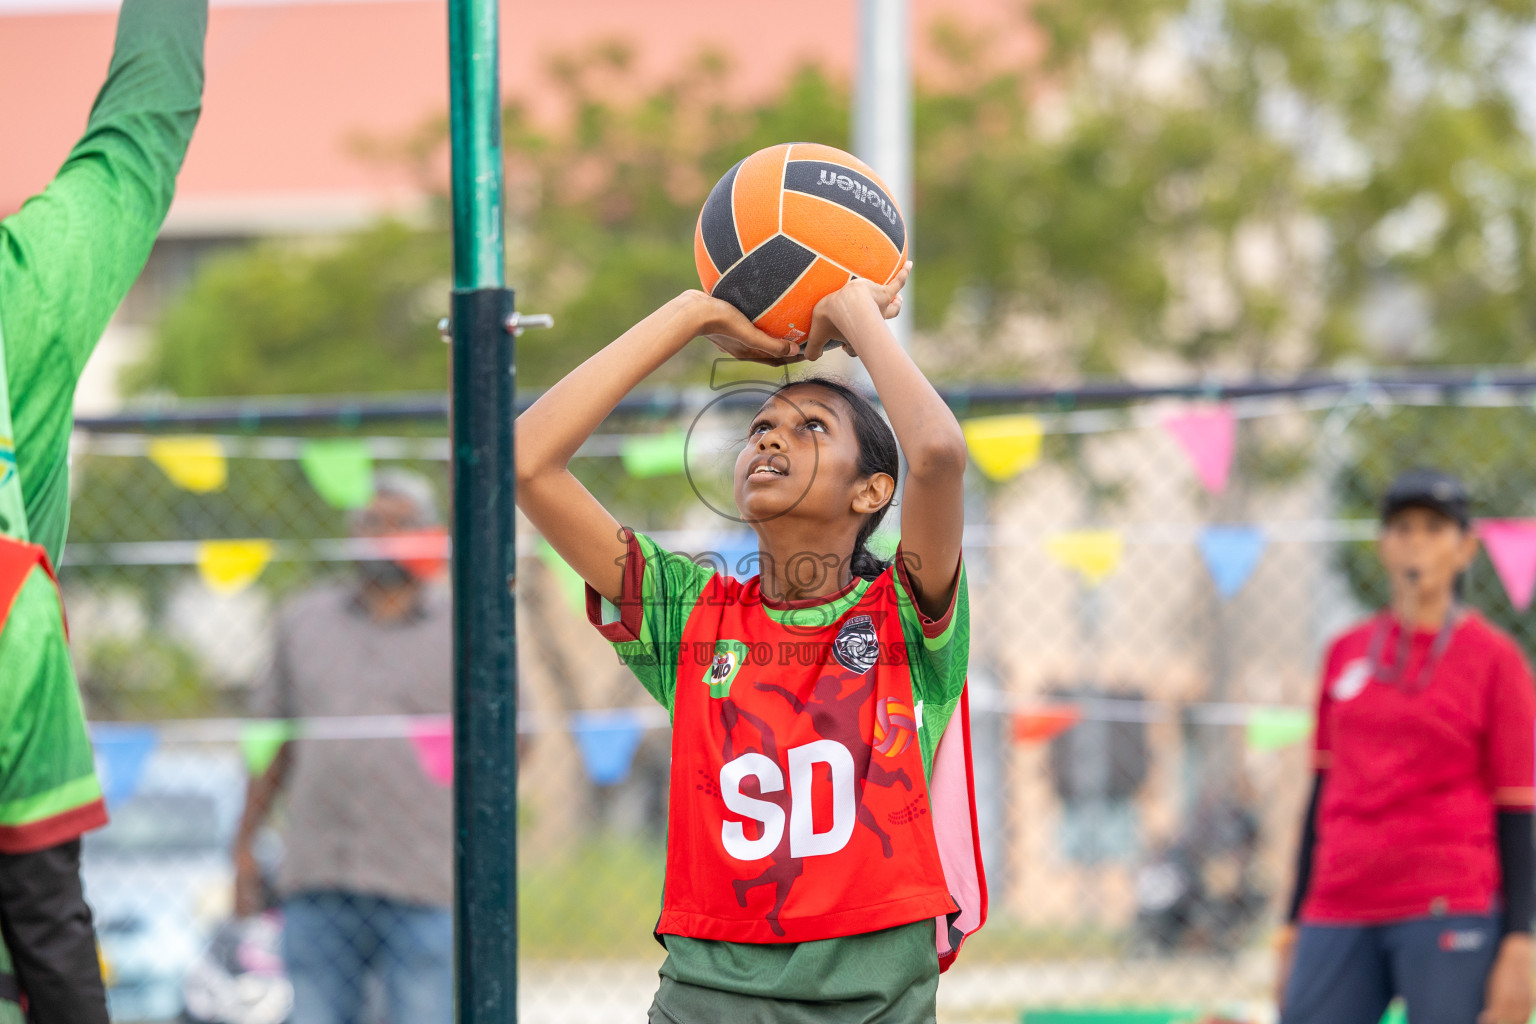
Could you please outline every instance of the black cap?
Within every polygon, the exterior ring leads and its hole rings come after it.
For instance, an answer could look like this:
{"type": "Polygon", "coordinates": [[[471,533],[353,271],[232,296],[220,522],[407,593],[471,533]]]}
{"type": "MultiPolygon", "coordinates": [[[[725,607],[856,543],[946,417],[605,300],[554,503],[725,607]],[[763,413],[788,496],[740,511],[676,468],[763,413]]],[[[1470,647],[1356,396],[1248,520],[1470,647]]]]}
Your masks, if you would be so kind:
{"type": "Polygon", "coordinates": [[[1466,486],[1458,478],[1439,470],[1416,468],[1400,474],[1390,485],[1381,503],[1381,518],[1384,523],[1399,512],[1409,508],[1425,508],[1439,513],[1454,521],[1464,530],[1470,527],[1471,519],[1470,509],[1471,499],[1466,486]]]}

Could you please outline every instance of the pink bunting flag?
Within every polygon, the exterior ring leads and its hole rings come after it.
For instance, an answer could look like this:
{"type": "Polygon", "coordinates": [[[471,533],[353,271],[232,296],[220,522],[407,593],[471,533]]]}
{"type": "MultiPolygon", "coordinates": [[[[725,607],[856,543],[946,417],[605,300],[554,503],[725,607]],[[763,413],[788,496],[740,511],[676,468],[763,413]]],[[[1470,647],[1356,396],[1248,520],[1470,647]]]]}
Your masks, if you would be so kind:
{"type": "Polygon", "coordinates": [[[438,719],[411,722],[409,737],[423,773],[434,782],[444,787],[452,785],[453,773],[453,751],[451,721],[446,715],[438,719]]]}
{"type": "Polygon", "coordinates": [[[1529,519],[1480,520],[1477,529],[1493,565],[1513,605],[1522,612],[1530,607],[1536,588],[1536,520],[1529,519]]]}
{"type": "Polygon", "coordinates": [[[1226,487],[1235,449],[1236,433],[1236,418],[1230,406],[1220,405],[1211,408],[1191,411],[1168,417],[1163,424],[1188,455],[1203,485],[1210,493],[1222,493],[1226,487]]]}

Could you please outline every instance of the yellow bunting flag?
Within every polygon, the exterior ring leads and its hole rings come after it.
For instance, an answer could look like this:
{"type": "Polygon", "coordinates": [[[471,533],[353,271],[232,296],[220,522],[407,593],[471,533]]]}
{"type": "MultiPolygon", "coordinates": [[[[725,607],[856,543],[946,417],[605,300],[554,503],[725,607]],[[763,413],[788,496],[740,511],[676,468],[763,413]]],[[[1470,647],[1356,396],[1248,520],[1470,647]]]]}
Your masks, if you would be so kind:
{"type": "Polygon", "coordinates": [[[1096,586],[1101,583],[1119,567],[1123,554],[1123,539],[1118,532],[1110,530],[1062,532],[1046,540],[1047,553],[1058,563],[1079,572],[1089,585],[1096,586]]]}
{"type": "Polygon", "coordinates": [[[961,425],[971,455],[977,465],[990,480],[999,481],[1010,479],[1036,463],[1041,452],[1042,426],[1037,417],[1026,415],[1008,415],[970,419],[961,425]]]}
{"type": "Polygon", "coordinates": [[[274,544],[267,540],[222,540],[200,542],[197,552],[197,564],[201,578],[212,591],[221,594],[234,594],[252,584],[261,574],[273,556],[274,544]]]}
{"type": "Polygon", "coordinates": [[[218,440],[211,437],[187,436],[158,438],[151,441],[148,450],[148,457],[176,486],[195,493],[206,493],[223,489],[227,481],[227,463],[223,449],[218,440]]]}

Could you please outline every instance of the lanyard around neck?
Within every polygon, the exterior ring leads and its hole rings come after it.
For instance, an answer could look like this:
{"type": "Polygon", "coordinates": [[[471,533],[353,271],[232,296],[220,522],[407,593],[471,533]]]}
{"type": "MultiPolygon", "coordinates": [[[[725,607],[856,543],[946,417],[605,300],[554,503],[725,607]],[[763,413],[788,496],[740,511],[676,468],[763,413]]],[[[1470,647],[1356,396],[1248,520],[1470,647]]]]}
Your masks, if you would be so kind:
{"type": "Polygon", "coordinates": [[[1464,610],[1458,602],[1453,601],[1429,651],[1410,685],[1404,685],[1408,658],[1411,646],[1412,632],[1406,625],[1399,623],[1399,634],[1390,674],[1381,660],[1387,634],[1395,618],[1389,613],[1379,618],[1373,631],[1368,652],[1368,662],[1371,679],[1396,687],[1408,694],[1418,694],[1428,686],[1439,664],[1449,647],[1456,629],[1464,615],[1464,610]]]}

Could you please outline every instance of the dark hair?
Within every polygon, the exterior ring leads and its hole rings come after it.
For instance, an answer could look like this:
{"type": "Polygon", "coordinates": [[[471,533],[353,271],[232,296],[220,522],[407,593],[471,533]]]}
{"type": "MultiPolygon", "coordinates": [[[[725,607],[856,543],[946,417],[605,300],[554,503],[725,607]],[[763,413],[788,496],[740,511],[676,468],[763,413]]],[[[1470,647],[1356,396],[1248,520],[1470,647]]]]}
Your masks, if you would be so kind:
{"type": "MultiPolygon", "coordinates": [[[[781,386],[773,394],[777,396],[792,388],[808,385],[816,385],[834,392],[844,400],[852,413],[854,433],[859,450],[857,471],[862,478],[878,473],[888,474],[895,483],[899,475],[899,451],[894,433],[874,405],[865,395],[845,381],[836,378],[813,376],[792,381],[781,386]]],[[[892,499],[879,509],[868,514],[856,537],[849,568],[854,575],[870,579],[877,578],[891,563],[876,557],[867,547],[868,539],[878,527],[895,500],[894,493],[892,499]]]]}

